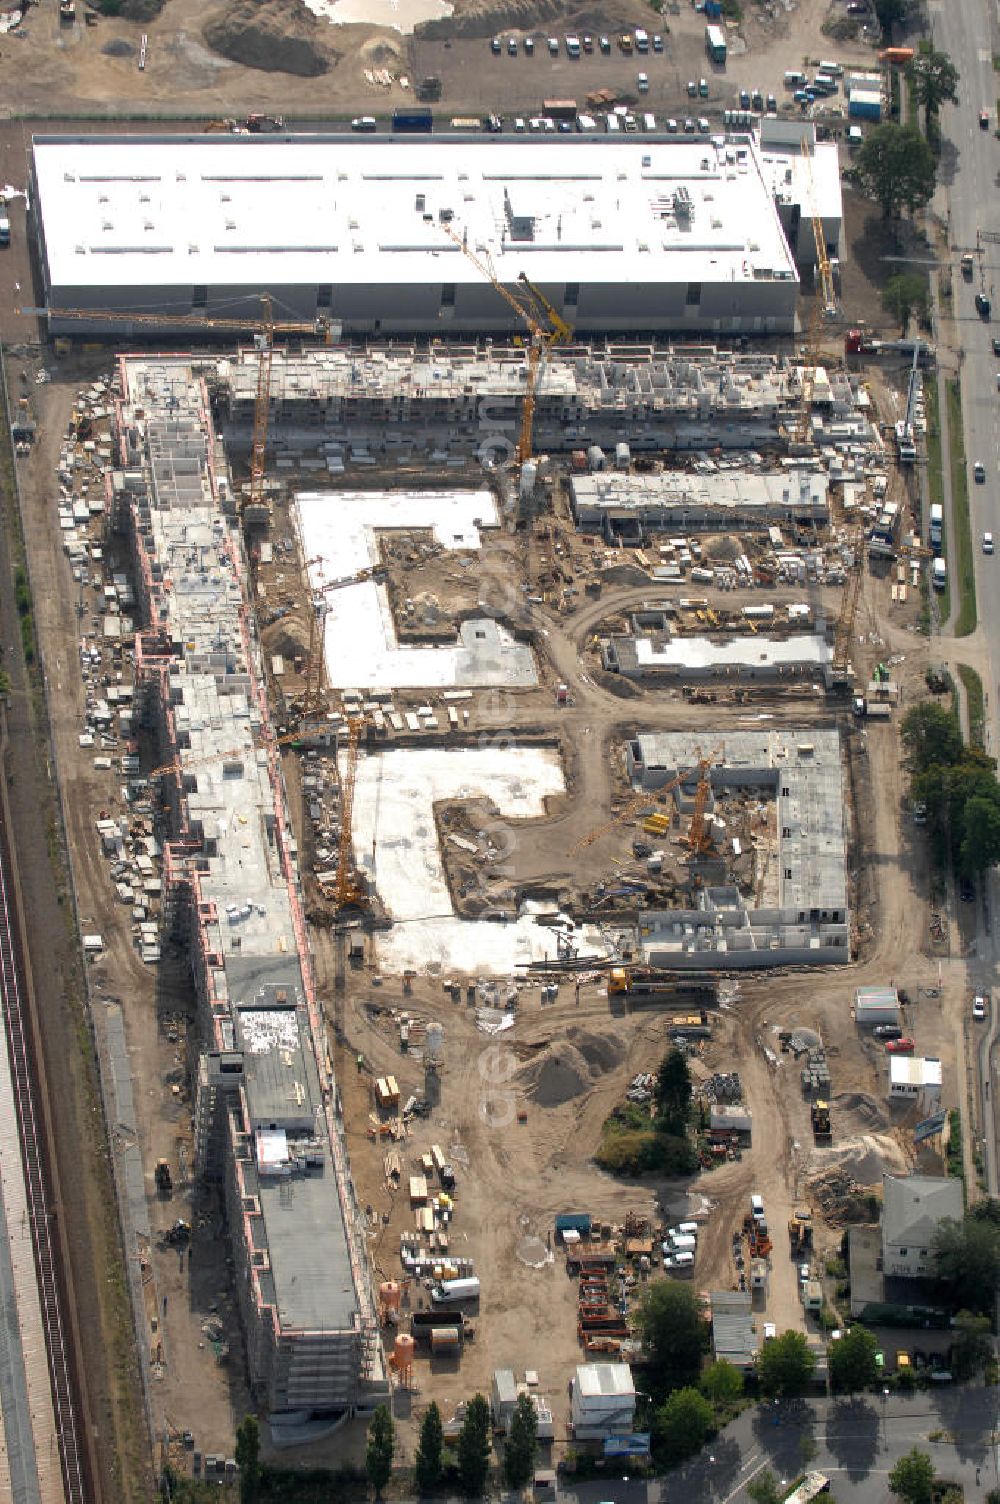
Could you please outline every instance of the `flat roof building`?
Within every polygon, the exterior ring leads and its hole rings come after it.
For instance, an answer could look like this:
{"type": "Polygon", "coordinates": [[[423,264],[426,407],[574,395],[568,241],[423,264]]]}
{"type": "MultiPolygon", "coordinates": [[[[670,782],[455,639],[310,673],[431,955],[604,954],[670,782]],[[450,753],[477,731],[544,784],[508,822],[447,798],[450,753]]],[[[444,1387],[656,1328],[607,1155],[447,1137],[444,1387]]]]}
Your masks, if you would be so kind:
{"type": "Polygon", "coordinates": [[[164,849],[164,932],[187,944],[198,1005],[194,1092],[195,1167],[199,1177],[222,1184],[252,1391],[280,1428],[282,1415],[326,1417],[375,1404],[388,1393],[366,1253],[313,979],[280,761],[273,752],[259,644],[247,598],[246,561],[223,449],[214,431],[205,387],[189,361],[179,357],[123,358],[115,423],[118,469],[112,472],[110,526],[131,545],[137,616],[134,717],[156,737],[169,771],[160,786],[169,824],[164,849]]]}
{"type": "Polygon", "coordinates": [[[180,327],[175,316],[258,317],[260,292],[269,291],[281,316],[308,321],[321,317],[351,333],[521,333],[524,324],[463,251],[461,241],[510,288],[526,274],[573,328],[585,332],[653,330],[721,334],[783,334],[793,330],[799,278],[760,153],[754,142],[682,138],[665,140],[358,138],[319,135],[37,136],[33,140],[30,195],[51,331],[116,331],[100,310],[142,314],[164,333],[180,327]],[[59,308],[93,312],[85,321],[59,318],[59,308]]]}

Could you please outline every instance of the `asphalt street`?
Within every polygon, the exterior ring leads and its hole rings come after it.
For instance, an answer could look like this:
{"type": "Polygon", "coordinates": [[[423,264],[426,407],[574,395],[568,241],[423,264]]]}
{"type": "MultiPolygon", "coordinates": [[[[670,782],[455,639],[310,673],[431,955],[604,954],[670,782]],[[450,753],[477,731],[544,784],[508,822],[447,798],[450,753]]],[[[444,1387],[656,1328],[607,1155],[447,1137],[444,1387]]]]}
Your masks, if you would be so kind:
{"type": "Polygon", "coordinates": [[[815,1451],[807,1466],[828,1475],[835,1504],[887,1504],[887,1477],[897,1459],[916,1445],[931,1455],[939,1478],[963,1484],[966,1501],[982,1500],[990,1488],[1000,1486],[995,1428],[997,1412],[996,1390],[950,1387],[905,1398],[895,1395],[847,1400],[819,1400],[776,1407],[766,1403],[747,1410],[693,1462],[661,1479],[645,1482],[618,1476],[572,1488],[560,1483],[558,1499],[583,1504],[681,1504],[708,1504],[746,1504],[747,1486],[765,1467],[787,1483],[803,1472],[803,1457],[815,1451]]]}

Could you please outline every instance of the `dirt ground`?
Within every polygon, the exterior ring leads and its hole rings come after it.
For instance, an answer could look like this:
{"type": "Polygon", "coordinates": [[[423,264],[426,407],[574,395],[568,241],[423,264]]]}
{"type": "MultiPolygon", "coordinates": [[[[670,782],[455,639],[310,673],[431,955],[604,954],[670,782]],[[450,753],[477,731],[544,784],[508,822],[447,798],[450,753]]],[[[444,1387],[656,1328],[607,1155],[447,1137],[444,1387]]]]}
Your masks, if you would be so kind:
{"type": "MultiPolygon", "coordinates": [[[[313,78],[246,66],[210,48],[203,32],[221,20],[223,31],[238,30],[245,7],[239,3],[207,9],[196,0],[169,0],[156,20],[139,24],[102,16],[93,27],[85,25],[83,4],[73,27],[60,23],[57,6],[34,7],[19,30],[0,39],[0,82],[6,115],[38,117],[219,117],[261,110],[317,119],[349,117],[357,112],[382,114],[412,96],[397,80],[440,76],[444,90],[437,112],[443,117],[495,110],[510,116],[539,110],[544,97],[582,97],[593,88],[609,87],[634,96],[639,67],[650,76],[649,109],[666,114],[687,113],[687,80],[710,73],[704,49],[704,17],[679,0],[669,6],[662,26],[667,48],[640,61],[620,54],[551,58],[542,43],[531,56],[495,59],[488,48],[492,31],[526,34],[517,8],[498,8],[466,35],[462,35],[463,0],[450,34],[419,37],[363,25],[329,26],[289,0],[267,0],[255,9],[254,24],[271,26],[275,45],[244,53],[271,67],[285,37],[295,34],[331,63],[328,70],[313,78]],[[387,86],[367,79],[382,69],[395,81],[387,86]],[[148,38],[144,70],[137,67],[142,37],[148,38]]],[[[708,114],[734,104],[741,87],[759,87],[793,108],[782,85],[783,71],[832,54],[845,62],[871,61],[875,49],[865,41],[835,42],[822,29],[843,7],[803,0],[771,21],[749,4],[741,31],[731,35],[728,67],[712,74],[708,114]]],[[[636,0],[627,0],[602,17],[570,3],[532,31],[537,38],[586,30],[596,33],[621,25],[655,26],[655,18],[636,0]]]]}

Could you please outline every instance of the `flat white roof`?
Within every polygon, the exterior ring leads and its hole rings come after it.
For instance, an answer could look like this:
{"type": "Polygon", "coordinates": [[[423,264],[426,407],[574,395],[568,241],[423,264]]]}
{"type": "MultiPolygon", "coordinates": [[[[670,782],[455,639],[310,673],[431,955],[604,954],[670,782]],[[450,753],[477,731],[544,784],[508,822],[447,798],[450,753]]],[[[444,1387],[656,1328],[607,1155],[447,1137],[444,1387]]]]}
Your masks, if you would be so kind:
{"type": "Polygon", "coordinates": [[[35,182],[52,287],[177,285],[189,290],[193,284],[229,285],[482,283],[482,276],[443,230],[443,215],[481,257],[491,258],[500,281],[513,285],[521,271],[541,283],[744,283],[797,276],[756,146],[706,139],[604,141],[592,138],[457,141],[433,138],[245,137],[209,135],[36,137],[33,143],[35,182]]]}
{"type": "Polygon", "coordinates": [[[833,649],[820,634],[804,633],[782,638],[770,638],[763,635],[719,641],[707,636],[674,637],[658,645],[649,637],[637,637],[635,645],[638,665],[643,669],[671,668],[695,670],[715,666],[765,671],[792,665],[813,664],[819,670],[831,664],[833,649]]]}
{"type": "Polygon", "coordinates": [[[590,1398],[614,1396],[633,1396],[635,1392],[630,1366],[625,1363],[612,1363],[608,1362],[577,1365],[576,1378],[578,1391],[581,1398],[590,1398]]]}
{"type": "Polygon", "coordinates": [[[918,1087],[942,1087],[942,1064],[940,1059],[935,1057],[919,1057],[894,1054],[889,1056],[890,1068],[890,1082],[891,1086],[904,1085],[918,1087]]]}

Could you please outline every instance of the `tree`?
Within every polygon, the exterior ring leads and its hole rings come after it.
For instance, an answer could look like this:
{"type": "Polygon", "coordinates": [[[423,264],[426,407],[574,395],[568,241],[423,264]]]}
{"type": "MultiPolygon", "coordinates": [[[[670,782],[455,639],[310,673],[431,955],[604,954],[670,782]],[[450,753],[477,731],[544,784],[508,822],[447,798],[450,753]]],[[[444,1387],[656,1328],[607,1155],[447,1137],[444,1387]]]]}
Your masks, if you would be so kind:
{"type": "Polygon", "coordinates": [[[765,1468],[747,1486],[747,1495],[757,1504],[780,1504],[782,1493],[774,1473],[765,1468]]]}
{"type": "Polygon", "coordinates": [[[718,1359],[707,1367],[701,1377],[700,1384],[702,1391],[711,1402],[719,1406],[734,1404],[742,1394],[744,1386],[743,1376],[736,1367],[724,1359],[718,1359]]]}
{"type": "Polygon", "coordinates": [[[857,154],[854,172],[856,182],[863,193],[878,202],[886,219],[898,218],[904,208],[912,212],[928,203],[934,191],[936,167],[934,153],[923,135],[914,127],[886,123],[875,128],[866,138],[857,154]]]}
{"type": "Polygon", "coordinates": [[[907,14],[908,0],[874,0],[874,9],[881,28],[884,33],[889,33],[893,26],[904,20],[907,14]]]}
{"type": "Polygon", "coordinates": [[[993,1355],[990,1318],[963,1310],[958,1313],[955,1319],[955,1340],[952,1347],[951,1368],[958,1380],[970,1379],[987,1366],[993,1355]]]}
{"type": "Polygon", "coordinates": [[[965,751],[958,716],[933,701],[927,700],[918,703],[907,710],[901,721],[901,734],[907,757],[907,765],[913,772],[920,773],[932,766],[952,766],[960,761],[965,751]]]}
{"type": "Polygon", "coordinates": [[[707,1399],[696,1388],[686,1387],[674,1391],[656,1412],[654,1420],[654,1437],[657,1449],[664,1461],[673,1465],[698,1452],[712,1431],[714,1419],[713,1410],[707,1399]]]}
{"type": "Polygon", "coordinates": [[[906,334],[911,315],[915,313],[920,320],[926,319],[929,305],[929,295],[926,280],[919,275],[908,273],[901,273],[889,278],[882,292],[883,307],[898,321],[902,335],[906,334]]]}
{"type": "Polygon", "coordinates": [[[673,1048],[665,1055],[659,1068],[655,1092],[656,1107],[665,1133],[683,1137],[687,1132],[692,1094],[692,1086],[690,1072],[685,1055],[679,1049],[673,1048]]]}
{"type": "Polygon", "coordinates": [[[440,1412],[436,1402],[432,1401],[423,1419],[415,1461],[415,1474],[418,1493],[428,1493],[433,1491],[440,1479],[442,1467],[443,1430],[440,1412]]]}
{"type": "Polygon", "coordinates": [[[942,1298],[955,1310],[988,1315],[994,1310],[996,1292],[1000,1284],[1000,1227],[995,1223],[967,1214],[961,1222],[948,1218],[937,1227],[933,1241],[933,1253],[935,1270],[942,1298]]]}
{"type": "Polygon", "coordinates": [[[688,1285],[675,1280],[664,1279],[648,1285],[638,1311],[638,1323],[644,1347],[662,1389],[678,1388],[697,1382],[703,1353],[707,1345],[708,1327],[693,1289],[688,1285]]]}
{"type": "Polygon", "coordinates": [[[936,117],[941,105],[946,102],[957,102],[958,71],[948,54],[937,50],[925,43],[910,63],[907,73],[915,98],[924,109],[925,131],[929,136],[936,125],[936,117]]]}
{"type": "Polygon", "coordinates": [[[762,1391],[769,1396],[787,1398],[801,1396],[808,1388],[815,1366],[815,1357],[809,1348],[803,1333],[791,1330],[763,1344],[757,1355],[757,1374],[762,1391]]]}
{"type": "Polygon", "coordinates": [[[368,1432],[365,1465],[366,1475],[378,1499],[391,1478],[394,1449],[394,1426],[388,1407],[383,1404],[375,1410],[368,1432]]]}
{"type": "Polygon", "coordinates": [[[910,1452],[899,1458],[889,1476],[889,1490],[907,1504],[931,1504],[934,1468],[929,1455],[914,1447],[910,1452]]]}
{"type": "Polygon", "coordinates": [[[522,1490],[533,1477],[538,1448],[537,1437],[537,1413],[529,1396],[523,1393],[517,1400],[504,1453],[504,1476],[508,1487],[514,1490],[522,1490]]]}
{"type": "Polygon", "coordinates": [[[248,1504],[255,1498],[260,1480],[260,1463],[259,1459],[260,1445],[259,1425],[256,1416],[248,1414],[238,1426],[236,1432],[234,1452],[234,1458],[239,1470],[241,1504],[248,1504]]]}
{"type": "Polygon", "coordinates": [[[490,1436],[490,1416],[489,1407],[483,1396],[477,1393],[468,1404],[457,1444],[457,1458],[459,1475],[463,1491],[472,1499],[482,1495],[489,1470],[491,1445],[490,1436]]]}
{"type": "Polygon", "coordinates": [[[964,802],[962,813],[963,832],[957,854],[959,870],[971,876],[984,871],[1000,859],[1000,789],[993,788],[986,794],[973,795],[964,802]]]}
{"type": "Polygon", "coordinates": [[[875,1337],[862,1326],[854,1326],[848,1333],[828,1347],[828,1361],[831,1384],[834,1392],[853,1394],[871,1387],[879,1376],[876,1358],[878,1347],[875,1337]]]}

